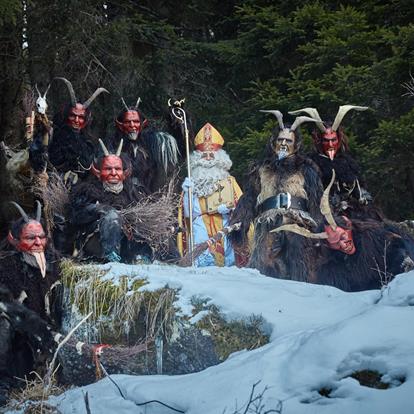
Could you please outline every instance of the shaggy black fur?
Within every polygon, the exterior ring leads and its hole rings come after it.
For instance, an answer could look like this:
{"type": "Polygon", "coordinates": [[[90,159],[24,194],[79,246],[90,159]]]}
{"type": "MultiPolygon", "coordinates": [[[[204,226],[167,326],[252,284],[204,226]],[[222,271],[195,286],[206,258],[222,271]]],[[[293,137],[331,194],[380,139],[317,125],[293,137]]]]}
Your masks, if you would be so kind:
{"type": "Polygon", "coordinates": [[[81,173],[81,177],[86,175],[85,168],[89,168],[93,159],[94,147],[92,143],[88,138],[84,130],[76,132],[64,123],[60,114],[54,118],[54,132],[47,148],[42,143],[42,134],[36,134],[32,143],[29,149],[29,155],[32,167],[37,172],[42,171],[48,159],[58,172],[63,174],[70,170],[76,172],[81,173]]]}
{"type": "MultiPolygon", "coordinates": [[[[51,285],[58,280],[56,256],[50,251],[46,251],[47,267],[46,278],[42,277],[39,269],[28,264],[24,261],[22,253],[6,248],[1,251],[0,264],[0,404],[5,403],[6,395],[10,387],[15,385],[14,377],[23,378],[33,370],[35,362],[39,354],[36,350],[40,349],[47,352],[52,348],[52,338],[47,321],[59,324],[60,314],[60,298],[61,290],[54,288],[50,295],[50,316],[46,315],[45,304],[45,295],[50,292],[51,285]],[[16,302],[23,289],[26,293],[27,297],[22,304],[16,302]]],[[[6,245],[7,241],[3,241],[2,246],[6,245]]]]}
{"type": "Polygon", "coordinates": [[[331,162],[330,158],[319,152],[312,152],[309,156],[318,166],[321,172],[321,177],[324,187],[328,185],[332,177],[332,170],[335,170],[336,176],[336,182],[331,191],[331,195],[330,199],[331,205],[336,213],[340,214],[344,214],[351,218],[363,219],[368,218],[382,220],[383,216],[379,208],[374,206],[372,200],[368,200],[368,204],[361,204],[359,201],[361,195],[355,180],[358,180],[362,190],[366,190],[365,183],[360,172],[358,164],[349,152],[340,150],[331,162]],[[345,210],[340,210],[340,202],[346,202],[349,207],[345,210]],[[350,194],[346,187],[351,188],[356,185],[350,194]]]}
{"type": "Polygon", "coordinates": [[[132,185],[130,180],[124,180],[124,189],[118,194],[105,191],[101,182],[97,179],[89,182],[85,182],[75,187],[71,195],[71,221],[74,233],[77,233],[77,248],[87,256],[102,258],[113,251],[122,257],[123,262],[131,262],[138,253],[152,258],[152,251],[146,243],[130,240],[122,226],[122,221],[118,212],[133,203],[140,200],[145,194],[145,188],[132,185]],[[95,237],[89,237],[94,233],[95,237]]]}
{"type": "Polygon", "coordinates": [[[132,177],[134,184],[143,185],[151,192],[156,192],[166,185],[173,176],[176,171],[177,165],[171,160],[168,161],[167,170],[166,172],[160,158],[161,154],[167,157],[168,152],[166,148],[162,148],[163,144],[158,135],[160,133],[152,127],[146,127],[139,135],[136,141],[131,141],[126,134],[123,134],[117,127],[114,135],[107,139],[105,143],[109,151],[115,152],[122,138],[123,140],[123,147],[122,152],[127,154],[132,164],[132,177]]]}
{"type": "MultiPolygon", "coordinates": [[[[45,296],[52,284],[58,280],[57,258],[55,254],[50,251],[46,251],[47,268],[46,277],[43,278],[38,268],[30,266],[23,259],[22,253],[14,250],[4,250],[1,252],[0,265],[0,285],[8,289],[12,294],[14,299],[18,298],[23,289],[28,296],[23,303],[27,307],[38,314],[43,318],[47,318],[45,311],[45,296]]],[[[51,297],[51,304],[53,302],[51,297]]]]}
{"type": "MultiPolygon", "coordinates": [[[[324,243],[321,247],[319,258],[314,260],[320,260],[317,273],[317,283],[331,285],[346,291],[359,291],[371,289],[379,289],[383,285],[391,281],[394,276],[410,269],[410,264],[403,260],[414,260],[414,239],[391,223],[384,223],[369,219],[362,221],[354,219],[352,223],[353,235],[356,251],[353,255],[347,255],[339,251],[332,251],[324,243]]],[[[336,222],[343,227],[347,225],[341,218],[336,218],[336,222]]]]}
{"type": "Polygon", "coordinates": [[[106,140],[105,144],[110,152],[115,153],[119,145],[121,139],[124,139],[122,152],[126,154],[131,161],[132,167],[132,178],[135,185],[142,185],[149,191],[156,191],[155,185],[156,187],[157,166],[155,161],[152,156],[147,144],[147,140],[144,139],[145,134],[140,134],[136,141],[129,140],[127,136],[117,129],[116,130],[115,134],[106,140]]]}
{"type": "Polygon", "coordinates": [[[241,221],[242,225],[241,231],[232,234],[231,239],[237,245],[244,243],[246,234],[250,224],[253,220],[255,225],[254,246],[249,266],[256,268],[268,276],[306,281],[312,281],[314,277],[312,256],[313,242],[295,234],[270,233],[270,231],[283,223],[295,223],[295,214],[287,213],[284,217],[280,215],[270,222],[262,221],[263,215],[258,213],[256,209],[257,199],[262,189],[264,175],[263,171],[267,172],[269,176],[277,176],[274,195],[284,191],[284,184],[293,177],[303,178],[303,188],[307,196],[308,212],[317,225],[322,222],[322,218],[319,207],[319,203],[323,190],[319,175],[318,167],[309,159],[298,153],[292,155],[279,161],[269,146],[264,160],[255,164],[251,169],[247,190],[240,199],[231,219],[232,224],[241,221]]]}

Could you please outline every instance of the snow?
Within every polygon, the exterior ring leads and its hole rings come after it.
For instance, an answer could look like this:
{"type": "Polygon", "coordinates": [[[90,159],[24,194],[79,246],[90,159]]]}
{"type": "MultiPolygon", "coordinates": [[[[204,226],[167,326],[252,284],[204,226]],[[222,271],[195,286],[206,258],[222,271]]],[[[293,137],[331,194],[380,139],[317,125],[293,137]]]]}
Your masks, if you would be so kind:
{"type": "Polygon", "coordinates": [[[50,400],[63,413],[85,413],[84,393],[88,392],[91,413],[123,413],[170,414],[176,412],[155,402],[140,406],[135,405],[156,399],[188,414],[233,414],[236,408],[242,408],[249,398],[253,384],[260,381],[255,390],[261,392],[267,386],[262,402],[266,410],[276,409],[281,402],[281,412],[285,414],[336,413],[412,414],[414,410],[414,272],[398,276],[385,290],[347,293],[331,287],[269,278],[252,269],[222,268],[187,269],[162,265],[144,265],[136,266],[109,264],[100,267],[111,268],[106,277],[116,280],[118,276],[127,274],[147,278],[148,284],[140,289],[153,290],[167,285],[180,290],[178,304],[182,313],[191,315],[191,297],[209,298],[210,302],[219,306],[228,318],[248,317],[253,314],[260,315],[265,319],[271,339],[270,343],[256,350],[236,352],[224,362],[198,373],[178,376],[138,376],[116,375],[112,376],[121,389],[126,399],[122,398],[116,386],[106,378],[96,383],[69,391],[50,400]],[[365,387],[348,375],[362,369],[377,370],[384,375],[382,379],[392,384],[391,388],[384,390],[365,387]],[[328,399],[317,392],[322,388],[332,390],[328,399]]]}

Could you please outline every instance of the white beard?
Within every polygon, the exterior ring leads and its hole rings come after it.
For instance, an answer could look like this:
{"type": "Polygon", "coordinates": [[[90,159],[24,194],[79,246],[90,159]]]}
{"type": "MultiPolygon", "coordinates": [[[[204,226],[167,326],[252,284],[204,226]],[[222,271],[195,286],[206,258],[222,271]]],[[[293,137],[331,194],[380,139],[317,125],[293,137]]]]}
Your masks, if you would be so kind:
{"type": "Polygon", "coordinates": [[[104,191],[110,192],[115,194],[119,194],[123,189],[123,183],[122,181],[116,184],[112,184],[107,182],[103,182],[104,191]]]}
{"type": "Polygon", "coordinates": [[[25,262],[31,266],[39,269],[43,278],[45,278],[46,274],[46,260],[44,252],[34,252],[30,253],[26,252],[23,252],[23,258],[25,262]]]}
{"type": "Polygon", "coordinates": [[[207,197],[218,190],[218,182],[230,176],[229,171],[232,165],[232,162],[227,153],[223,150],[214,151],[215,158],[211,160],[207,160],[202,157],[203,152],[195,150],[190,156],[191,178],[194,185],[193,192],[198,197],[207,197]]]}

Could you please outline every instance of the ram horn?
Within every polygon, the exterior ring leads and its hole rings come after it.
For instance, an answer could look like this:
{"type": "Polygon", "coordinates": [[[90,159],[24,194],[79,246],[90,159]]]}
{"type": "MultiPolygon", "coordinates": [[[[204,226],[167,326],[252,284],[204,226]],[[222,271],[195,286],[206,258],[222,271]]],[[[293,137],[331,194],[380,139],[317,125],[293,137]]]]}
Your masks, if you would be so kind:
{"type": "Polygon", "coordinates": [[[320,202],[320,209],[326,220],[333,230],[336,230],[337,226],[331,211],[329,199],[329,194],[336,177],[335,171],[333,168],[332,172],[332,176],[331,180],[329,184],[324,191],[320,202]]]}
{"type": "Polygon", "coordinates": [[[36,212],[36,216],[35,218],[37,222],[40,222],[41,218],[42,210],[41,202],[40,204],[39,200],[36,200],[37,207],[36,212]]]}
{"type": "Polygon", "coordinates": [[[88,100],[83,103],[83,106],[86,108],[90,107],[89,106],[96,98],[98,96],[103,92],[108,93],[109,95],[109,93],[105,88],[101,87],[100,87],[96,89],[96,90],[88,100]]]}
{"type": "Polygon", "coordinates": [[[59,79],[63,81],[66,85],[68,89],[70,94],[71,102],[72,106],[76,106],[77,100],[73,87],[70,81],[65,78],[61,77],[57,77],[54,79],[59,79]]]}
{"type": "Polygon", "coordinates": [[[298,117],[297,117],[290,128],[291,131],[295,131],[300,125],[306,122],[313,122],[317,123],[320,122],[316,119],[310,117],[304,116],[300,116],[298,117]]]}
{"type": "Polygon", "coordinates": [[[129,112],[129,108],[125,101],[123,97],[121,97],[121,101],[124,106],[127,112],[128,110],[129,112]]]}
{"type": "Polygon", "coordinates": [[[292,111],[287,112],[292,115],[298,115],[304,112],[305,113],[311,116],[312,118],[317,119],[317,123],[316,123],[318,127],[322,132],[326,132],[326,128],[316,108],[312,108],[308,107],[309,108],[303,108],[298,110],[292,111]]]}
{"type": "Polygon", "coordinates": [[[47,87],[45,92],[43,96],[43,99],[46,99],[47,94],[51,86],[50,82],[49,85],[47,87]]]}
{"type": "Polygon", "coordinates": [[[110,154],[108,150],[105,145],[101,139],[98,140],[101,147],[103,151],[104,155],[105,156],[109,156],[110,154]]]}
{"type": "Polygon", "coordinates": [[[135,110],[137,110],[141,101],[141,99],[139,96],[134,107],[135,110]]]}
{"type": "Polygon", "coordinates": [[[326,232],[318,233],[313,233],[305,228],[300,226],[296,224],[287,224],[279,227],[270,231],[271,233],[285,231],[293,232],[293,233],[301,235],[308,238],[317,239],[326,239],[329,237],[328,236],[326,232]]]}
{"type": "Polygon", "coordinates": [[[27,214],[21,206],[17,203],[13,201],[9,202],[14,205],[20,213],[23,219],[26,223],[30,221],[30,220],[27,214]]]}
{"type": "Polygon", "coordinates": [[[123,144],[123,139],[121,139],[115,155],[119,157],[121,155],[123,144]]]}
{"type": "Polygon", "coordinates": [[[283,121],[283,114],[278,110],[260,110],[260,112],[266,113],[270,113],[276,116],[276,117],[278,121],[279,127],[281,130],[285,129],[283,121]]]}
{"type": "Polygon", "coordinates": [[[344,105],[339,107],[337,114],[334,121],[332,125],[332,130],[335,131],[338,129],[344,117],[348,112],[349,111],[353,109],[359,111],[364,111],[368,109],[368,107],[358,106],[348,105],[344,105]]]}

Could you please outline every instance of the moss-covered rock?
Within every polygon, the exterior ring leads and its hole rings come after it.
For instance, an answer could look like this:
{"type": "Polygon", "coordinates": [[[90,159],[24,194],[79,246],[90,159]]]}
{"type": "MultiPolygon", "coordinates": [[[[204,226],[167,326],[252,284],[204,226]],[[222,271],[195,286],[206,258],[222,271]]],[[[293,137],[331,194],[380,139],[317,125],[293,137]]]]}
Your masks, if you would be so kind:
{"type": "MultiPolygon", "coordinates": [[[[269,339],[263,332],[263,318],[255,315],[245,319],[227,320],[218,307],[210,304],[210,298],[192,298],[193,318],[181,314],[176,304],[177,290],[168,287],[164,287],[153,291],[146,289],[147,279],[137,274],[122,275],[115,278],[108,277],[108,271],[92,265],[79,266],[70,261],[64,261],[61,266],[63,283],[65,287],[64,330],[67,331],[86,315],[91,313],[91,318],[75,333],[79,341],[103,343],[128,348],[143,342],[147,344],[145,352],[129,353],[123,348],[118,357],[113,351],[110,358],[103,352],[100,361],[109,373],[145,374],[163,373],[168,374],[182,374],[196,372],[225,360],[231,353],[244,349],[254,349],[267,343],[269,339]]],[[[61,352],[64,382],[81,385],[94,381],[102,371],[96,358],[89,354],[79,355],[74,348],[66,347],[61,352]]]]}

